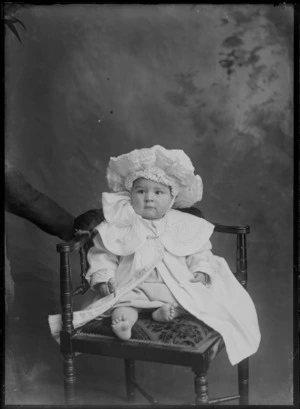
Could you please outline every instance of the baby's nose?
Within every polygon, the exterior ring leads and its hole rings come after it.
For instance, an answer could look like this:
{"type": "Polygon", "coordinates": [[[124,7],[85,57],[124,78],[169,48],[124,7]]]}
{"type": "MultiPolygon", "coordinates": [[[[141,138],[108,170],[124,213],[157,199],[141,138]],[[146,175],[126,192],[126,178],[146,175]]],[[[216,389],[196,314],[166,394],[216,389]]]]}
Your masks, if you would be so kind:
{"type": "Polygon", "coordinates": [[[153,193],[152,192],[148,192],[145,197],[146,201],[152,201],[154,197],[153,193]]]}

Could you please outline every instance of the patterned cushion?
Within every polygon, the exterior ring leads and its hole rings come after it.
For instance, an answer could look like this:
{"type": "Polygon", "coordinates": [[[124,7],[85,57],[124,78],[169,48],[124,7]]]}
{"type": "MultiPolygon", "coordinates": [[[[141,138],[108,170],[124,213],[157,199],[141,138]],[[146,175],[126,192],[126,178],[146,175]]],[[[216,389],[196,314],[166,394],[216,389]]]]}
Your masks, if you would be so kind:
{"type": "MultiPolygon", "coordinates": [[[[168,323],[163,323],[155,322],[148,313],[141,314],[132,329],[132,340],[136,341],[166,345],[173,347],[196,350],[194,352],[205,353],[214,343],[214,346],[211,351],[211,358],[213,358],[216,354],[224,345],[223,341],[219,333],[215,331],[204,323],[191,316],[186,316],[177,318],[173,321],[168,323]]],[[[102,319],[96,319],[86,324],[78,330],[78,334],[93,337],[105,338],[110,337],[116,338],[111,328],[111,318],[104,318],[102,319]]]]}

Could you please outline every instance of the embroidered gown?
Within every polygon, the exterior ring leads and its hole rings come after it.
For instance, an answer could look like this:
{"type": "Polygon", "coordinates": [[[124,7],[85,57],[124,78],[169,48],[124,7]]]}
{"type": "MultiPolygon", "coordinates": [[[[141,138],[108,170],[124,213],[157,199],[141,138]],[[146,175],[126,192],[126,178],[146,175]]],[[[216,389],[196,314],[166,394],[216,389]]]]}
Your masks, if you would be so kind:
{"type": "MultiPolygon", "coordinates": [[[[232,365],[236,364],[257,351],[260,341],[260,332],[255,307],[249,295],[234,276],[225,260],[213,254],[210,239],[214,226],[210,223],[198,217],[172,209],[160,220],[147,220],[136,214],[131,206],[129,192],[120,193],[103,193],[103,208],[105,221],[96,227],[98,233],[94,239],[94,246],[88,252],[89,269],[86,276],[92,288],[98,283],[107,281],[111,278],[115,279],[116,293],[100,299],[95,296],[91,304],[80,311],[74,312],[73,323],[76,328],[101,315],[105,316],[118,306],[133,306],[139,308],[158,308],[165,303],[172,303],[179,306],[220,333],[223,337],[228,357],[232,365]],[[190,282],[196,270],[209,274],[211,286],[207,287],[200,282],[190,282]]],[[[61,315],[49,316],[50,328],[53,336],[57,336],[61,327],[61,315]]]]}

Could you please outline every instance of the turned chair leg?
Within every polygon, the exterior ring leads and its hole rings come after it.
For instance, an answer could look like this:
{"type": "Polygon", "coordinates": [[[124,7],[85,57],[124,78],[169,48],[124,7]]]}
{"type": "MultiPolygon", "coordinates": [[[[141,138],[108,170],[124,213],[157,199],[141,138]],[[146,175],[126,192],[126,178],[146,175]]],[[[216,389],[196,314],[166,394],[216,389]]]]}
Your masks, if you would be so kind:
{"type": "Polygon", "coordinates": [[[199,371],[194,371],[195,375],[194,381],[196,398],[195,399],[195,404],[198,405],[204,405],[209,403],[208,388],[208,386],[207,371],[203,370],[199,371]]]}
{"type": "Polygon", "coordinates": [[[75,361],[74,354],[64,354],[63,364],[64,376],[64,385],[65,403],[68,404],[74,404],[76,398],[75,389],[76,378],[75,373],[75,361]]]}
{"type": "Polygon", "coordinates": [[[238,376],[239,396],[240,394],[239,403],[241,405],[248,405],[249,403],[249,359],[247,358],[239,363],[238,366],[238,376]]]}
{"type": "Polygon", "coordinates": [[[126,359],[124,360],[125,364],[125,370],[126,384],[127,398],[129,402],[134,402],[135,400],[135,360],[126,359]]]}

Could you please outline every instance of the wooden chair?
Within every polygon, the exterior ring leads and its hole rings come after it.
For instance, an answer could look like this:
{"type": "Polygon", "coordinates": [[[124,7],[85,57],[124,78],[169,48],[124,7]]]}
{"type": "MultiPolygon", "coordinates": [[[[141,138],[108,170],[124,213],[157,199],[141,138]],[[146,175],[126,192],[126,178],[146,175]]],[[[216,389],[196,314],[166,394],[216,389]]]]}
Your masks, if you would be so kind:
{"type": "MultiPolygon", "coordinates": [[[[60,271],[62,322],[62,329],[60,333],[60,345],[63,356],[65,400],[67,404],[75,403],[76,396],[75,389],[75,354],[79,352],[85,354],[95,354],[105,356],[124,358],[127,396],[129,402],[134,402],[136,389],[152,404],[159,404],[137,382],[135,376],[135,360],[148,361],[190,367],[194,373],[195,399],[195,405],[220,403],[238,399],[241,405],[248,405],[248,383],[249,373],[248,358],[238,364],[238,391],[236,395],[210,399],[208,393],[208,384],[207,375],[209,367],[211,361],[224,346],[221,335],[203,323],[191,317],[176,318],[173,323],[162,323],[154,322],[148,315],[140,316],[132,331],[132,338],[126,342],[117,338],[112,331],[108,320],[94,320],[75,330],[72,323],[73,315],[73,296],[84,293],[89,287],[85,277],[87,266],[87,250],[92,244],[91,233],[93,228],[103,220],[103,214],[101,209],[88,211],[76,219],[74,226],[76,232],[73,240],[58,244],[56,249],[60,254],[60,271]],[[81,284],[74,292],[72,289],[71,252],[79,252],[81,268],[81,284]]],[[[215,224],[215,232],[220,233],[234,234],[237,238],[236,255],[236,269],[235,276],[245,289],[247,285],[247,265],[246,236],[250,231],[249,225],[229,226],[215,224]]],[[[196,208],[183,209],[183,211],[202,217],[201,212],[196,208]]]]}

